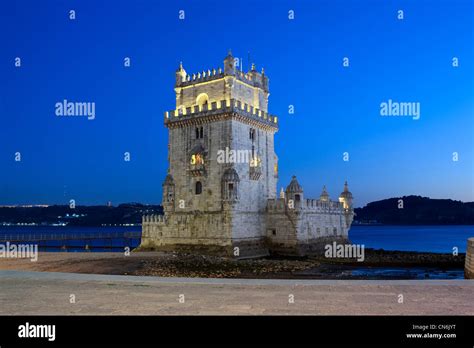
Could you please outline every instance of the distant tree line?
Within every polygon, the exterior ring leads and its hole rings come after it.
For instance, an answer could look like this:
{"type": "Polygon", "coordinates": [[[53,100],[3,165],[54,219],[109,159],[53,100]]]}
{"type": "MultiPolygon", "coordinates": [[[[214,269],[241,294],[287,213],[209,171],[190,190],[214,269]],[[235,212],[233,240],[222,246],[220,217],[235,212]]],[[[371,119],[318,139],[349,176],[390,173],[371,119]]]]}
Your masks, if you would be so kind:
{"type": "Polygon", "coordinates": [[[369,203],[364,208],[355,208],[355,222],[364,223],[375,222],[383,224],[404,225],[465,225],[474,224],[474,202],[469,202],[465,203],[448,199],[431,199],[426,197],[416,196],[405,196],[398,198],[392,198],[369,203]]]}
{"type": "Polygon", "coordinates": [[[67,205],[54,205],[47,207],[0,207],[0,223],[11,223],[15,224],[20,223],[53,224],[65,223],[69,226],[100,226],[104,224],[134,224],[141,223],[143,214],[162,214],[163,210],[161,205],[145,205],[137,203],[127,203],[116,206],[76,206],[73,210],[67,205]]]}

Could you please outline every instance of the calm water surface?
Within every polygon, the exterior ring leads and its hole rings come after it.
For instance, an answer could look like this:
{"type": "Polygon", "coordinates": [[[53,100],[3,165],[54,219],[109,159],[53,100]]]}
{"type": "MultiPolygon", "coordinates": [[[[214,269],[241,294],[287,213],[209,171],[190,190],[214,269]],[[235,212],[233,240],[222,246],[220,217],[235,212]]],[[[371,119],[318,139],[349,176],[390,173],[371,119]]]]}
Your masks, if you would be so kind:
{"type": "Polygon", "coordinates": [[[468,237],[474,237],[474,226],[386,226],[381,225],[367,226],[353,225],[349,232],[349,237],[352,242],[358,244],[364,244],[366,248],[371,248],[388,250],[411,251],[446,253],[452,253],[454,247],[457,247],[459,252],[463,254],[466,250],[467,242],[468,237]]]}

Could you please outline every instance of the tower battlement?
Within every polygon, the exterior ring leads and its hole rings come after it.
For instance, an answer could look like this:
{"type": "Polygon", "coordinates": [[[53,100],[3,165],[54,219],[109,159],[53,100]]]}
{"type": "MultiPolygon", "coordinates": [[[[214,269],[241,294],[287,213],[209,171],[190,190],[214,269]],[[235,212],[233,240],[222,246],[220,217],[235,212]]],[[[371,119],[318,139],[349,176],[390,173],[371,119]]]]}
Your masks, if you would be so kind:
{"type": "Polygon", "coordinates": [[[190,74],[186,74],[182,79],[178,79],[175,87],[185,87],[193,85],[199,83],[203,83],[212,81],[222,79],[227,76],[232,76],[240,81],[250,85],[253,87],[256,87],[264,89],[268,91],[268,79],[265,75],[251,70],[247,72],[236,70],[233,74],[223,72],[222,68],[217,69],[213,68],[206,71],[190,74]]]}
{"type": "Polygon", "coordinates": [[[201,83],[210,81],[223,78],[225,75],[221,67],[217,69],[213,68],[206,71],[190,74],[185,74],[181,79],[177,79],[176,83],[176,87],[183,87],[198,83],[201,83]]]}
{"type": "Polygon", "coordinates": [[[221,67],[204,70],[196,73],[188,74],[181,63],[176,73],[176,82],[175,87],[182,88],[202,83],[223,79],[226,77],[231,77],[252,87],[261,89],[268,93],[269,89],[269,80],[265,73],[263,67],[260,73],[257,71],[254,63],[249,71],[245,72],[237,68],[236,60],[230,52],[224,61],[224,70],[221,67]]]}
{"type": "Polygon", "coordinates": [[[235,99],[256,109],[268,112],[269,80],[262,68],[262,73],[257,72],[254,63],[248,72],[238,71],[234,57],[230,53],[224,60],[224,67],[216,69],[214,68],[191,74],[187,73],[182,64],[179,67],[176,71],[176,81],[175,85],[176,101],[176,110],[185,110],[190,107],[198,106],[200,111],[204,105],[215,102],[219,105],[221,100],[228,100],[235,99]]]}
{"type": "MultiPolygon", "coordinates": [[[[176,122],[190,121],[194,120],[198,122],[202,122],[202,118],[215,115],[227,116],[231,113],[235,113],[240,116],[247,118],[250,121],[256,121],[271,127],[278,129],[278,117],[270,114],[263,110],[255,108],[251,105],[244,103],[239,100],[231,99],[226,100],[221,100],[202,105],[196,105],[164,112],[165,124],[169,127],[176,122]]],[[[214,122],[217,119],[213,118],[214,122]]]]}

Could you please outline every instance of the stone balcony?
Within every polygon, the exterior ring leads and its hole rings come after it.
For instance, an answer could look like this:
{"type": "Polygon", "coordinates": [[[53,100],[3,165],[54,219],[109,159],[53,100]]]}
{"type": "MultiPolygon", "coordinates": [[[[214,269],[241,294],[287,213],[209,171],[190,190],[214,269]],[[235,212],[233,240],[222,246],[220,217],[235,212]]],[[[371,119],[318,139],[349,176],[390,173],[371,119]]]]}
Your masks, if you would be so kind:
{"type": "Polygon", "coordinates": [[[259,180],[262,175],[262,171],[260,166],[250,166],[249,169],[249,176],[250,180],[255,180],[255,181],[259,180]]]}

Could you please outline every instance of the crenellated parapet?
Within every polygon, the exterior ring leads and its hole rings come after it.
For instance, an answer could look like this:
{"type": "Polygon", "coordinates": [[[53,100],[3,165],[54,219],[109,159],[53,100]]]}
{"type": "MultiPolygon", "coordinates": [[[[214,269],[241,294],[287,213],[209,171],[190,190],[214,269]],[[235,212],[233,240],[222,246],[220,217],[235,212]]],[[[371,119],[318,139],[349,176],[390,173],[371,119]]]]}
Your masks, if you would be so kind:
{"type": "Polygon", "coordinates": [[[225,75],[221,67],[217,69],[213,68],[206,71],[190,74],[184,74],[183,78],[178,80],[175,87],[185,87],[193,84],[211,81],[218,79],[223,78],[225,75]]]}
{"type": "Polygon", "coordinates": [[[185,71],[181,63],[176,73],[177,75],[175,87],[182,88],[197,84],[204,83],[224,78],[225,77],[231,77],[250,86],[261,89],[268,92],[269,88],[269,80],[262,68],[261,73],[257,72],[253,63],[250,71],[246,72],[237,69],[233,56],[227,56],[224,62],[224,69],[220,68],[214,68],[190,74],[185,71]]]}
{"type": "Polygon", "coordinates": [[[148,215],[143,215],[142,218],[142,225],[152,224],[165,223],[165,216],[160,214],[152,214],[148,215]]]}
{"type": "Polygon", "coordinates": [[[236,70],[234,75],[236,79],[242,82],[250,85],[253,87],[260,88],[265,91],[268,92],[269,83],[268,82],[268,77],[265,76],[265,74],[261,74],[256,72],[257,71],[250,71],[246,73],[245,72],[236,70]]]}
{"type": "Polygon", "coordinates": [[[280,198],[276,199],[269,199],[267,202],[267,212],[280,213],[278,212],[284,213],[290,211],[322,213],[340,213],[344,212],[344,208],[342,203],[337,201],[322,201],[318,199],[305,199],[301,201],[291,201],[285,198],[280,198]]]}
{"type": "MultiPolygon", "coordinates": [[[[219,115],[225,118],[229,116],[245,118],[251,121],[257,122],[275,129],[278,129],[278,120],[277,116],[271,114],[235,99],[223,100],[219,101],[215,101],[208,104],[200,105],[196,105],[189,107],[168,111],[164,113],[165,125],[172,128],[174,124],[179,125],[184,122],[189,123],[195,121],[197,123],[201,122],[207,117],[219,115]]],[[[215,122],[215,117],[210,119],[215,122]]]]}

